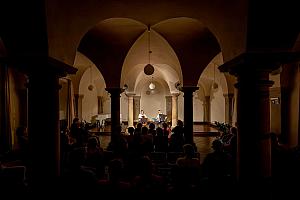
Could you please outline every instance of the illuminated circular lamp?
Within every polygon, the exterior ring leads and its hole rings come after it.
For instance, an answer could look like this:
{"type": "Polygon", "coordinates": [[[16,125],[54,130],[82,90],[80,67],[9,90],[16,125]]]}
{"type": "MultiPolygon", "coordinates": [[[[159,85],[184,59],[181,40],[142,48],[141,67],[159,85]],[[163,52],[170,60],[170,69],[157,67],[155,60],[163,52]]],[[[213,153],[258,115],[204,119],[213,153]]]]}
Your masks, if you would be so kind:
{"type": "Polygon", "coordinates": [[[154,72],[154,68],[151,64],[147,64],[144,68],[144,73],[147,75],[152,75],[154,72]]]}
{"type": "Polygon", "coordinates": [[[94,88],[94,86],[93,85],[89,85],[88,88],[88,90],[92,91],[94,88]]]}
{"type": "Polygon", "coordinates": [[[155,88],[155,84],[151,82],[149,85],[149,88],[152,90],[156,89],[155,88]]]}

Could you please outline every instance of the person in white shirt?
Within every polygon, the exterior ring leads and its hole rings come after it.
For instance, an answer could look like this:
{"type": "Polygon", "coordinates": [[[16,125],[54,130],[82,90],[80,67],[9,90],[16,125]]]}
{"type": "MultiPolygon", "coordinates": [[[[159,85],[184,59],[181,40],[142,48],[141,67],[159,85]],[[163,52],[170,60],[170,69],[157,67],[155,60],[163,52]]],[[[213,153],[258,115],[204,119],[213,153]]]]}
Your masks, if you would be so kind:
{"type": "Polygon", "coordinates": [[[147,117],[143,110],[142,109],[138,117],[139,118],[139,122],[144,124],[145,123],[147,122],[147,117]]]}
{"type": "Polygon", "coordinates": [[[156,120],[159,124],[161,121],[161,113],[162,115],[161,110],[158,110],[158,113],[156,117],[156,120]]]}

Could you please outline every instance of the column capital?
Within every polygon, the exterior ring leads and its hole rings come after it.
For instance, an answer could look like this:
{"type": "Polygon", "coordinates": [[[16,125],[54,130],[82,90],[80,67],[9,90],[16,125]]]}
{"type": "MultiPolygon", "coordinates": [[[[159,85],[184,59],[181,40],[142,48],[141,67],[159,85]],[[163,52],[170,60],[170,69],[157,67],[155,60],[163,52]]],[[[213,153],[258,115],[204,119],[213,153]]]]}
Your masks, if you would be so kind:
{"type": "Polygon", "coordinates": [[[179,93],[172,93],[172,95],[171,93],[172,97],[177,97],[181,94],[179,93]]]}
{"type": "Polygon", "coordinates": [[[234,94],[232,93],[226,93],[228,94],[223,94],[224,98],[233,98],[234,96],[234,94]]]}
{"type": "Polygon", "coordinates": [[[112,95],[116,94],[120,94],[125,91],[123,88],[113,87],[109,88],[105,88],[106,91],[112,95]]]}
{"type": "Polygon", "coordinates": [[[128,92],[124,94],[128,97],[133,97],[137,94],[134,93],[128,92]]]}
{"type": "Polygon", "coordinates": [[[25,73],[30,75],[35,74],[39,75],[42,73],[50,73],[55,74],[59,77],[64,77],[68,75],[66,74],[75,74],[78,70],[78,69],[63,62],[49,56],[19,56],[15,57],[8,57],[7,59],[7,63],[10,64],[21,71],[25,73]]]}
{"type": "Polygon", "coordinates": [[[74,94],[75,97],[80,98],[84,98],[84,95],[82,94],[74,94]]]}
{"type": "Polygon", "coordinates": [[[185,93],[192,93],[199,89],[199,87],[195,86],[183,86],[181,89],[182,92],[185,93]]]}
{"type": "Polygon", "coordinates": [[[220,66],[219,69],[222,72],[228,72],[231,74],[236,76],[241,73],[245,72],[249,72],[255,70],[265,71],[270,72],[276,69],[282,64],[294,62],[300,60],[300,52],[245,52],[247,53],[243,53],[220,66]]]}

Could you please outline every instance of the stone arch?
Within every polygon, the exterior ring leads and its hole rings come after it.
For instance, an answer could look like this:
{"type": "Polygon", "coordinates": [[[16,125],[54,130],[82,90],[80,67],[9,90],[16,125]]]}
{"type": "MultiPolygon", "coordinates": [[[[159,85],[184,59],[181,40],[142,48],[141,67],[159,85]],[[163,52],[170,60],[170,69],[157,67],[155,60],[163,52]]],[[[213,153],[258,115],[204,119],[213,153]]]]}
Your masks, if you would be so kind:
{"type": "Polygon", "coordinates": [[[129,18],[139,21],[144,24],[148,24],[153,25],[158,23],[167,19],[185,16],[203,21],[216,37],[221,47],[225,60],[229,60],[245,50],[246,38],[246,24],[247,16],[243,13],[247,12],[248,5],[246,1],[241,1],[232,3],[223,1],[216,2],[217,5],[212,6],[208,2],[196,1],[187,3],[177,0],[170,2],[159,3],[147,2],[124,1],[121,2],[109,1],[104,4],[102,2],[88,1],[82,3],[79,1],[74,2],[71,7],[68,3],[57,0],[46,3],[48,24],[47,29],[49,37],[48,41],[49,45],[49,52],[50,56],[67,63],[72,64],[81,39],[85,33],[100,21],[110,18],[118,17],[129,18]]]}

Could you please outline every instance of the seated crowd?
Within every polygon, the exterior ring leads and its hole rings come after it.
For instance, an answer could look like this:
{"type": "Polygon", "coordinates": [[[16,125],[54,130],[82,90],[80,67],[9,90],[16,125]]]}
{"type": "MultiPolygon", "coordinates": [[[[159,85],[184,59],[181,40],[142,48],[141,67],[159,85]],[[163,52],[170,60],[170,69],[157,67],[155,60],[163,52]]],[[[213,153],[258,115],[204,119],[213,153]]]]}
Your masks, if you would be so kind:
{"type": "MultiPolygon", "coordinates": [[[[95,191],[109,194],[132,193],[130,192],[151,194],[158,193],[179,193],[194,192],[218,196],[222,192],[214,193],[215,188],[225,192],[236,185],[235,168],[237,138],[237,132],[236,128],[232,128],[229,134],[218,137],[212,142],[212,152],[205,156],[202,163],[200,160],[200,153],[198,152],[195,144],[186,144],[184,138],[184,129],[182,121],[178,120],[178,125],[171,130],[165,122],[161,128],[151,124],[147,127],[139,123],[136,127],[128,127],[128,134],[120,134],[120,137],[111,142],[107,149],[102,148],[98,136],[90,134],[84,127],[79,120],[75,119],[70,131],[63,132],[61,140],[61,175],[59,183],[55,188],[61,192],[70,192],[83,193],[87,191],[95,191]]],[[[286,156],[289,152],[279,144],[276,135],[271,135],[272,139],[272,147],[274,167],[274,174],[279,178],[282,174],[282,159],[288,160],[286,156]]],[[[5,177],[4,171],[8,166],[0,165],[0,176],[5,177]]],[[[2,178],[0,182],[3,185],[7,184],[7,179],[2,178]]],[[[297,153],[293,153],[294,158],[299,155],[297,153]]],[[[26,178],[22,177],[22,181],[26,182],[26,178]]],[[[23,191],[27,187],[21,187],[23,191]]],[[[20,187],[19,181],[16,186],[20,187]]]]}

